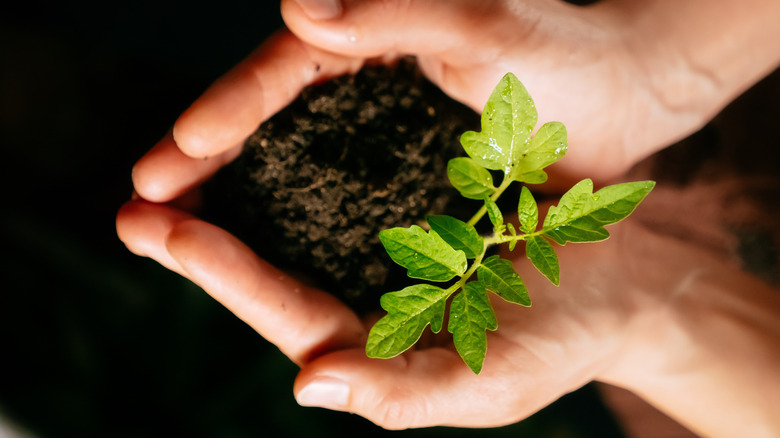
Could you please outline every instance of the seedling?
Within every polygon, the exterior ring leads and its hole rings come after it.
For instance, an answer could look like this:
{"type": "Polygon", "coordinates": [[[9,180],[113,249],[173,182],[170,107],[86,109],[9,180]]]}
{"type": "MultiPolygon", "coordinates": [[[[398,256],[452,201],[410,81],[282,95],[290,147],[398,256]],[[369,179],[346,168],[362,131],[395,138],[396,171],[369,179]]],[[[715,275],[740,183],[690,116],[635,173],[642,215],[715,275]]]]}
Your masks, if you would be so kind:
{"type": "Polygon", "coordinates": [[[505,244],[513,251],[519,241],[525,242],[526,255],[537,269],[557,287],[560,280],[558,259],[552,242],[563,245],[569,242],[592,242],[606,239],[610,233],[603,227],[626,218],[655,186],[653,181],[630,182],[605,187],[593,194],[593,181],[586,179],[578,183],[562,196],[557,206],[550,207],[540,228],[538,206],[529,189],[522,186],[517,209],[519,228],[505,221],[496,201],[512,183],[537,184],[545,182],[548,176],[544,169],[563,157],[567,150],[567,132],[561,122],[545,122],[532,137],[538,115],[533,101],[525,88],[512,73],[507,73],[489,96],[481,117],[481,132],[468,131],[462,135],[461,142],[468,156],[451,159],[448,164],[448,179],[463,197],[485,202],[468,223],[446,215],[429,216],[427,231],[416,225],[407,228],[397,227],[381,231],[378,236],[392,260],[407,269],[409,277],[443,284],[420,283],[381,296],[380,305],[388,313],[370,329],[366,349],[367,356],[374,358],[392,358],[404,352],[417,342],[428,325],[435,334],[442,330],[447,301],[452,297],[447,328],[462,359],[477,374],[481,371],[487,348],[486,330],[496,330],[498,324],[486,292],[492,292],[507,301],[528,307],[531,303],[526,287],[510,261],[495,255],[485,257],[489,246],[505,244]],[[491,236],[480,236],[474,226],[486,213],[494,227],[491,236]],[[504,174],[501,183],[496,187],[491,170],[504,174]]]}

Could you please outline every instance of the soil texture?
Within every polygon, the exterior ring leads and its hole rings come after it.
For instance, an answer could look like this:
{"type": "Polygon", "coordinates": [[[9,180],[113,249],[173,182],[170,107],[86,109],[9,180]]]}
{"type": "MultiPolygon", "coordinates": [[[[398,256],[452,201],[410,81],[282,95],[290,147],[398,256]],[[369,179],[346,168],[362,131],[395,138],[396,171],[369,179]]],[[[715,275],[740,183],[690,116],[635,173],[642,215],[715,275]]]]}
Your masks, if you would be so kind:
{"type": "MultiPolygon", "coordinates": [[[[297,100],[265,123],[246,141],[242,155],[233,163],[221,171],[207,187],[206,198],[210,219],[237,235],[261,256],[282,269],[301,275],[355,307],[376,307],[380,294],[409,285],[404,271],[390,260],[378,239],[378,232],[384,228],[422,223],[427,215],[445,213],[459,215],[449,200],[463,201],[446,178],[446,166],[449,159],[462,154],[459,137],[465,130],[479,130],[479,115],[447,96],[422,76],[412,59],[403,59],[394,66],[368,66],[355,75],[343,76],[305,89],[297,100]]],[[[473,206],[467,203],[469,216],[473,206]]]]}

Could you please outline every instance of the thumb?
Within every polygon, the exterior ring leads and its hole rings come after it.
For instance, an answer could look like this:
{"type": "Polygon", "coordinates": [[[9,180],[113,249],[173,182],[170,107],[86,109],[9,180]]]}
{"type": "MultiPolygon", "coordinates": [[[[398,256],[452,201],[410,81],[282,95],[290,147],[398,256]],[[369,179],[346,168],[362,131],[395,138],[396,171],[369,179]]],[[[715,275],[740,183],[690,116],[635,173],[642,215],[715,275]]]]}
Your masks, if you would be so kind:
{"type": "Polygon", "coordinates": [[[551,366],[529,349],[517,348],[513,352],[501,351],[506,341],[495,337],[491,341],[497,348],[489,356],[481,373],[477,376],[463,362],[454,349],[436,348],[408,351],[402,355],[391,359],[369,359],[363,349],[349,349],[331,352],[303,366],[295,382],[294,392],[299,404],[355,413],[386,429],[400,429],[439,426],[468,427],[495,427],[510,424],[525,418],[570,391],[583,385],[588,380],[579,372],[551,366]]]}
{"type": "Polygon", "coordinates": [[[367,58],[399,53],[421,55],[435,53],[439,54],[455,48],[463,50],[467,31],[478,22],[489,22],[487,15],[493,15],[493,8],[485,6],[495,1],[475,2],[471,0],[430,1],[422,0],[403,1],[353,0],[283,0],[281,6],[282,15],[287,25],[298,37],[312,45],[334,52],[367,58]]]}
{"type": "Polygon", "coordinates": [[[528,22],[527,30],[534,29],[532,12],[508,11],[504,1],[490,0],[476,2],[472,0],[449,0],[445,2],[426,0],[283,0],[281,6],[282,15],[288,28],[299,38],[314,47],[343,56],[361,58],[382,58],[389,60],[402,55],[415,55],[424,74],[450,96],[479,111],[490,92],[491,88],[507,70],[502,54],[509,48],[521,45],[518,39],[522,37],[523,19],[528,22]]]}

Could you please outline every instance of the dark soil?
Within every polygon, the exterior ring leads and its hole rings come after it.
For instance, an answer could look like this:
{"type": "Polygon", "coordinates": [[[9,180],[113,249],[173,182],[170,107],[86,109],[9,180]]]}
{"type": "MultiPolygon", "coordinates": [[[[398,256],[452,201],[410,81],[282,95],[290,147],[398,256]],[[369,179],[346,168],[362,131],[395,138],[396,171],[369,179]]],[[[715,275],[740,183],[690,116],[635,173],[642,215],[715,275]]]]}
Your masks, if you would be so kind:
{"type": "Polygon", "coordinates": [[[295,102],[262,125],[246,142],[243,154],[208,185],[206,203],[214,221],[237,235],[262,257],[281,268],[301,274],[356,307],[376,306],[380,295],[408,284],[404,271],[392,263],[377,238],[381,229],[424,222],[426,215],[442,213],[460,214],[452,211],[450,200],[462,200],[446,179],[447,160],[463,153],[458,138],[463,131],[479,129],[479,117],[475,112],[448,97],[421,76],[413,61],[404,59],[394,68],[379,66],[366,67],[354,76],[345,76],[305,89],[295,102]]]}

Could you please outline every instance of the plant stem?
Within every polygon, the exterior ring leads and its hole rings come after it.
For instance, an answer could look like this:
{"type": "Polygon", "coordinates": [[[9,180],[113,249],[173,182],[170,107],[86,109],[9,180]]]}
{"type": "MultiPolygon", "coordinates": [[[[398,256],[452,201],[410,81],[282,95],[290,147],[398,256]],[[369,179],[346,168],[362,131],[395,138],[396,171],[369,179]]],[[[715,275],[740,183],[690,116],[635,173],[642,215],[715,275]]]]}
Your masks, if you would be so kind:
{"type": "Polygon", "coordinates": [[[483,250],[474,260],[467,271],[459,278],[459,280],[448,289],[448,297],[454,292],[463,287],[468,280],[481,265],[483,259],[489,247],[498,244],[503,244],[508,242],[525,240],[530,237],[538,236],[543,234],[544,230],[539,230],[532,233],[522,234],[512,236],[501,234],[494,234],[493,236],[483,239],[483,250]]]}
{"type": "Polygon", "coordinates": [[[513,241],[527,240],[527,238],[537,236],[542,234],[544,230],[539,230],[532,233],[524,234],[513,236],[498,234],[483,239],[483,250],[474,260],[469,267],[469,269],[460,277],[458,281],[447,289],[448,296],[464,286],[481,264],[483,260],[488,248],[496,244],[501,244],[513,241]]]}
{"type": "Polygon", "coordinates": [[[545,230],[543,228],[532,233],[520,234],[513,236],[501,234],[499,235],[497,234],[491,237],[484,238],[485,245],[490,246],[496,244],[502,244],[513,241],[523,241],[531,237],[539,236],[543,234],[545,230]]]}
{"type": "Polygon", "coordinates": [[[448,298],[453,293],[458,290],[462,288],[471,277],[477,269],[480,266],[488,247],[494,243],[488,243],[486,239],[483,245],[483,250],[474,260],[467,271],[451,286],[447,290],[448,294],[448,298]]]}
{"type": "MultiPolygon", "coordinates": [[[[467,271],[451,286],[447,289],[448,297],[453,293],[463,287],[481,264],[484,257],[489,247],[496,244],[502,244],[513,241],[525,240],[530,237],[541,235],[544,230],[539,230],[532,233],[515,235],[510,236],[502,233],[494,233],[493,236],[483,239],[483,250],[475,259],[467,271]]],[[[496,201],[511,184],[514,180],[505,174],[501,184],[490,197],[491,200],[496,201]]],[[[487,211],[487,206],[483,203],[481,207],[477,212],[466,224],[473,226],[484,216],[487,211]]]]}
{"type": "MultiPolygon", "coordinates": [[[[492,200],[495,202],[501,195],[511,184],[514,181],[505,174],[504,178],[500,186],[498,187],[490,198],[492,200]]],[[[487,211],[487,207],[483,204],[476,214],[466,223],[470,225],[474,226],[484,215],[487,211]]]]}

